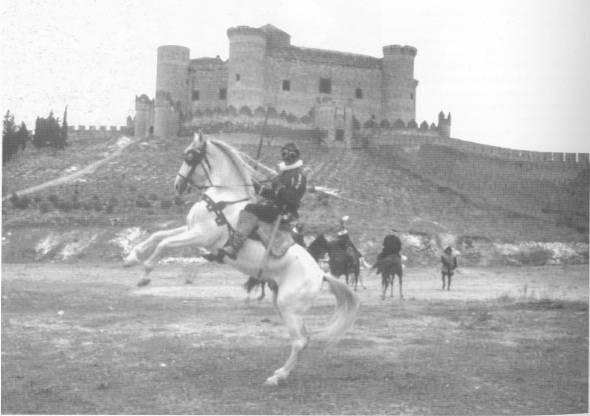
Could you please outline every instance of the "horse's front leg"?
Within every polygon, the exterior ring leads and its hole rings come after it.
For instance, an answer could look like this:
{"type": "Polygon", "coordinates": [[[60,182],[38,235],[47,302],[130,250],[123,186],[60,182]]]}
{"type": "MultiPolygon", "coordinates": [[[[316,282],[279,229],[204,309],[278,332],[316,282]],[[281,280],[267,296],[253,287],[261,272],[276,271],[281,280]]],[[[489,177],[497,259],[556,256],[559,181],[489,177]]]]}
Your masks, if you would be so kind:
{"type": "Polygon", "coordinates": [[[164,251],[171,248],[178,248],[191,245],[205,247],[208,241],[200,229],[195,227],[195,228],[186,230],[182,233],[165,238],[158,244],[150,257],[143,263],[144,267],[144,277],[138,282],[138,286],[143,286],[149,284],[151,280],[148,276],[162,256],[164,251]]]}
{"type": "Polygon", "coordinates": [[[140,258],[143,253],[150,249],[160,241],[165,238],[179,234],[187,230],[187,225],[173,229],[155,232],[148,238],[142,242],[133,247],[129,254],[125,257],[123,265],[125,267],[129,267],[134,266],[140,263],[140,258]]]}
{"type": "Polygon", "coordinates": [[[398,276],[399,280],[399,292],[400,300],[402,300],[404,299],[403,292],[403,280],[402,275],[400,275],[398,276]]]}

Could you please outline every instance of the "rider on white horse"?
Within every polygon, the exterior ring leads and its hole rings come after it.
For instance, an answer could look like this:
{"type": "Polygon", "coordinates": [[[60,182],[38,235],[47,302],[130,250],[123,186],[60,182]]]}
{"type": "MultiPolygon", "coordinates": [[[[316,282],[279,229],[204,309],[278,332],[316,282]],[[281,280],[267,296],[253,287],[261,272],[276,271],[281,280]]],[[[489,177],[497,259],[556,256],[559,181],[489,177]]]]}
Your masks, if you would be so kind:
{"type": "Polygon", "coordinates": [[[297,218],[301,200],[306,190],[306,178],[302,169],[303,163],[300,157],[300,151],[294,143],[288,143],[281,148],[282,161],[279,165],[279,173],[271,182],[271,187],[262,187],[257,190],[258,194],[264,199],[260,202],[255,204],[248,204],[240,213],[235,232],[231,234],[228,241],[218,254],[219,261],[226,255],[232,259],[236,259],[238,253],[244,243],[255,229],[260,221],[272,223],[281,215],[287,215],[293,218],[297,218]]]}

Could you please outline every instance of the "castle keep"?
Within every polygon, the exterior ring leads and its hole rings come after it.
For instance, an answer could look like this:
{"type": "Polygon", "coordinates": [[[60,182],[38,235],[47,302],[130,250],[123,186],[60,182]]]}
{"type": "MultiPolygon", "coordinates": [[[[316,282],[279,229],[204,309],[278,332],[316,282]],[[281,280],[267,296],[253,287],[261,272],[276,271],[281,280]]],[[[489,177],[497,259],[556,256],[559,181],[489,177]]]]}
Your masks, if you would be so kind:
{"type": "MultiPolygon", "coordinates": [[[[227,61],[207,57],[191,59],[189,49],[182,46],[162,46],[158,47],[156,93],[153,101],[144,95],[136,99],[135,135],[144,136],[153,126],[153,133],[160,136],[175,135],[182,123],[189,123],[200,115],[213,112],[224,112],[236,115],[265,114],[269,111],[300,122],[308,127],[331,131],[339,141],[351,135],[353,125],[415,125],[417,80],[414,79],[414,61],[417,51],[415,47],[394,45],[383,46],[383,58],[293,46],[289,34],[271,25],[266,25],[259,28],[244,26],[233,27],[227,30],[229,42],[229,57],[227,61]]],[[[441,117],[436,131],[446,137],[450,136],[450,118],[441,117]]]]}

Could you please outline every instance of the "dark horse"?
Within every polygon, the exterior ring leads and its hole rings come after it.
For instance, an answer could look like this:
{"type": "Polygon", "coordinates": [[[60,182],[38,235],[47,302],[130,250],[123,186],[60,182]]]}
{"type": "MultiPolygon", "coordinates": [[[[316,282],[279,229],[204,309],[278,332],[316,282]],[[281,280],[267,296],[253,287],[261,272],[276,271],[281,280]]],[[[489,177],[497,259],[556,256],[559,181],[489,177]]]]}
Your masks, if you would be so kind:
{"type": "Polygon", "coordinates": [[[318,261],[324,254],[328,253],[330,273],[336,277],[345,276],[346,283],[354,286],[356,292],[360,273],[360,257],[352,247],[348,235],[341,239],[334,241],[329,241],[325,238],[324,234],[320,234],[307,248],[309,253],[318,261]],[[349,283],[349,276],[351,276],[352,281],[349,283]]]}
{"type": "Polygon", "coordinates": [[[377,272],[377,274],[381,274],[382,278],[382,299],[385,299],[387,288],[390,287],[391,297],[393,297],[393,286],[395,277],[397,274],[399,281],[399,291],[400,299],[403,299],[402,281],[403,271],[401,256],[398,254],[391,254],[379,258],[373,267],[377,272]]]}

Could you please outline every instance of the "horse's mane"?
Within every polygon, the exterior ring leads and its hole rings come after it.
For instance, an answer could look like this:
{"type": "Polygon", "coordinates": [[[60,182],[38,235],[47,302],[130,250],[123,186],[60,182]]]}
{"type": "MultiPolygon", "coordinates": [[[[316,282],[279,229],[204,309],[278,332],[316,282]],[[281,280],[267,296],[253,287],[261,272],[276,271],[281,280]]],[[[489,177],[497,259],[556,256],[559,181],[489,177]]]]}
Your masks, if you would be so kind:
{"type": "MultiPolygon", "coordinates": [[[[239,152],[232,146],[224,142],[219,140],[210,139],[208,141],[216,146],[227,156],[238,171],[243,180],[246,185],[251,185],[253,184],[251,175],[250,174],[246,167],[247,165],[246,163],[239,154],[239,152]]],[[[256,195],[253,186],[245,186],[244,188],[246,192],[250,198],[254,198],[256,195]]]]}

